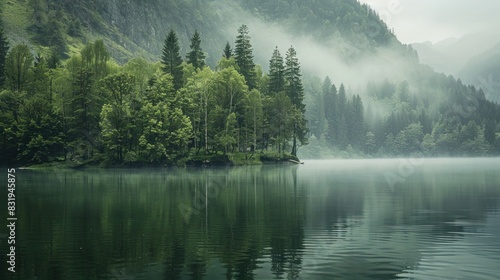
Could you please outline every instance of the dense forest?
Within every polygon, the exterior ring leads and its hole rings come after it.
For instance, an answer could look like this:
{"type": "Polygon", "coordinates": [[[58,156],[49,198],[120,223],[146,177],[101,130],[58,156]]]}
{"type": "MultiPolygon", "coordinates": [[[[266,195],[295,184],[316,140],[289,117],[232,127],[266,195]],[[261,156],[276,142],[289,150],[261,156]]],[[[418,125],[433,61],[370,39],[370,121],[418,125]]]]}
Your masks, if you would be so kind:
{"type": "Polygon", "coordinates": [[[28,1],[27,7],[16,14],[25,14],[25,23],[13,23],[13,16],[18,0],[0,4],[11,12],[1,17],[7,20],[0,34],[0,69],[5,70],[0,77],[0,128],[2,132],[0,161],[25,165],[63,161],[77,164],[96,163],[137,165],[180,164],[221,160],[253,164],[268,159],[347,157],[426,156],[480,156],[500,153],[500,106],[486,99],[482,90],[466,85],[452,77],[436,73],[428,67],[418,63],[418,57],[411,47],[401,44],[373,10],[355,1],[248,1],[235,8],[233,0],[225,9],[242,9],[268,23],[281,22],[300,40],[299,34],[309,34],[314,38],[323,38],[322,44],[339,54],[352,69],[331,67],[332,76],[320,78],[301,69],[301,64],[309,63],[308,53],[298,52],[294,47],[254,50],[252,38],[265,36],[262,30],[252,30],[240,21],[235,40],[224,35],[216,25],[225,24],[227,29],[235,15],[220,18],[220,7],[212,1],[168,1],[160,3],[145,0],[144,11],[170,5],[172,28],[160,31],[165,24],[156,22],[153,11],[150,22],[136,25],[119,20],[132,13],[134,2],[121,6],[94,0],[91,5],[71,7],[69,3],[57,1],[28,1]],[[381,58],[397,62],[397,67],[380,70],[380,79],[375,76],[346,78],[345,73],[367,68],[366,59],[382,69],[381,58]],[[176,18],[174,10],[195,10],[194,18],[176,18]],[[21,33],[30,40],[26,42],[13,35],[15,25],[26,27],[21,33]],[[165,34],[158,51],[158,34],[165,34]],[[266,63],[255,62],[267,53],[266,63]],[[96,14],[101,8],[110,14],[96,14]],[[101,36],[91,36],[95,30],[101,36]],[[148,41],[148,34],[155,38],[148,41]]]}
{"type": "Polygon", "coordinates": [[[159,164],[184,164],[197,155],[244,154],[245,160],[253,160],[258,149],[260,158],[264,158],[264,151],[274,151],[266,156],[296,157],[298,146],[307,143],[304,97],[299,61],[292,45],[283,57],[276,47],[271,58],[269,75],[263,75],[260,67],[254,64],[248,27],[244,24],[239,28],[233,51],[229,42],[221,51],[222,56],[215,71],[206,66],[199,33],[195,32],[192,37],[189,52],[182,58],[176,32],[172,29],[166,38],[160,62],[152,64],[141,58],[134,58],[121,67],[111,62],[109,53],[101,39],[86,45],[79,54],[68,59],[62,67],[53,52],[49,57],[33,56],[26,45],[15,45],[5,55],[5,89],[0,96],[3,134],[1,155],[3,162],[17,162],[21,164],[43,163],[63,159],[78,163],[91,162],[159,164]]]}

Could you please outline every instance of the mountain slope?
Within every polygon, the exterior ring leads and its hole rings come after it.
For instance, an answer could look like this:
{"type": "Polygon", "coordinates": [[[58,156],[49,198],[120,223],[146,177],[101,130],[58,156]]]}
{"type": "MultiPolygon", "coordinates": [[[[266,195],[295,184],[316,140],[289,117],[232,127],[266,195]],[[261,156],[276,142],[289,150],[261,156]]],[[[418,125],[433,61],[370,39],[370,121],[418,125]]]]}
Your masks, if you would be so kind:
{"type": "Polygon", "coordinates": [[[487,98],[500,103],[500,42],[487,51],[471,59],[462,69],[458,74],[458,76],[463,78],[464,81],[475,85],[483,89],[487,98]]]}
{"type": "Polygon", "coordinates": [[[482,88],[487,98],[500,103],[500,76],[498,75],[500,66],[500,34],[488,33],[477,33],[466,35],[459,39],[448,39],[435,44],[429,42],[412,44],[413,48],[418,52],[420,60],[423,64],[430,65],[435,71],[453,75],[458,78],[477,87],[482,88]]]}
{"type": "Polygon", "coordinates": [[[434,44],[430,42],[420,43],[413,43],[412,46],[418,53],[421,62],[429,65],[434,68],[437,72],[443,72],[446,74],[457,75],[467,62],[474,57],[483,53],[500,41],[500,34],[484,33],[476,33],[466,35],[460,38],[450,38],[434,44]]]}
{"type": "MultiPolygon", "coordinates": [[[[208,55],[207,60],[210,65],[214,66],[220,57],[224,42],[234,39],[234,25],[249,21],[259,20],[265,23],[279,23],[289,33],[295,36],[310,35],[330,47],[340,51],[341,55],[346,58],[352,58],[371,51],[377,47],[399,42],[373,10],[353,0],[345,1],[296,1],[292,0],[274,1],[240,1],[232,0],[212,1],[202,0],[190,1],[168,0],[164,1],[150,0],[143,1],[135,0],[122,1],[114,0],[99,0],[75,1],[53,0],[27,1],[28,5],[22,0],[4,0],[3,20],[6,24],[7,36],[13,42],[25,41],[28,37],[33,45],[49,45],[37,38],[44,28],[50,29],[50,18],[57,17],[63,39],[67,46],[65,51],[68,56],[86,42],[102,38],[111,50],[113,58],[122,63],[130,57],[140,55],[155,60],[159,55],[166,35],[171,28],[177,31],[184,52],[186,52],[190,37],[196,29],[202,34],[203,46],[208,55]]],[[[46,37],[54,37],[57,27],[47,31],[46,37]]],[[[265,30],[257,30],[254,32],[265,32],[265,30]]]]}

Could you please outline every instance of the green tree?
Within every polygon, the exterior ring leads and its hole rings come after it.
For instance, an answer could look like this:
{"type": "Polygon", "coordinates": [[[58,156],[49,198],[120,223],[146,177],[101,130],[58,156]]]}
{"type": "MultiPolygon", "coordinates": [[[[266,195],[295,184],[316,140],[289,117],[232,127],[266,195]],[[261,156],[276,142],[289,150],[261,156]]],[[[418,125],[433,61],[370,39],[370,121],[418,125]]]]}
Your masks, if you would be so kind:
{"type": "Polygon", "coordinates": [[[364,147],[365,153],[369,155],[372,155],[376,153],[376,141],[375,134],[372,132],[370,131],[366,133],[364,147]]]}
{"type": "Polygon", "coordinates": [[[248,35],[249,31],[247,26],[243,24],[238,30],[238,34],[236,38],[235,45],[235,57],[237,64],[239,67],[239,72],[244,76],[246,83],[250,90],[256,87],[256,82],[255,65],[253,61],[253,51],[252,46],[250,42],[250,36],[248,35]]]}
{"type": "Polygon", "coordinates": [[[224,49],[223,50],[223,57],[227,59],[231,58],[233,54],[232,52],[233,52],[229,43],[230,42],[227,42],[224,49]]]}
{"type": "Polygon", "coordinates": [[[294,111],[296,110],[290,99],[284,92],[279,92],[273,99],[272,97],[269,106],[269,111],[268,115],[269,129],[270,139],[278,153],[280,154],[284,153],[287,146],[288,142],[292,137],[295,120],[294,111]]]}
{"type": "Polygon", "coordinates": [[[101,109],[98,98],[92,91],[94,81],[92,71],[86,67],[77,67],[71,74],[71,93],[68,111],[66,115],[68,119],[67,124],[67,132],[73,152],[70,156],[77,160],[86,160],[91,158],[97,146],[96,140],[99,133],[99,116],[101,109]]]}
{"type": "Polygon", "coordinates": [[[23,91],[26,87],[29,81],[30,70],[32,66],[34,59],[27,45],[21,44],[15,46],[11,49],[7,55],[6,60],[5,70],[6,82],[9,88],[14,91],[23,91]]]}
{"type": "Polygon", "coordinates": [[[6,164],[9,163],[15,163],[17,156],[18,141],[17,137],[19,128],[20,118],[20,108],[24,100],[25,94],[18,92],[13,92],[9,90],[0,91],[0,140],[1,144],[0,151],[0,161],[6,164]]]}
{"type": "Polygon", "coordinates": [[[190,96],[192,107],[187,113],[190,118],[192,124],[195,149],[199,150],[203,147],[206,153],[208,153],[209,133],[209,113],[213,107],[214,100],[213,96],[214,96],[213,88],[214,72],[209,68],[207,67],[188,79],[186,86],[187,95],[190,96]]]}
{"type": "MultiPolygon", "coordinates": [[[[248,91],[248,87],[245,83],[245,78],[232,67],[230,67],[218,72],[217,72],[214,78],[212,86],[215,93],[216,107],[213,111],[212,119],[213,123],[214,134],[218,135],[217,138],[229,135],[224,131],[227,127],[226,123],[229,119],[230,114],[235,113],[236,119],[237,121],[236,128],[239,132],[242,124],[242,116],[244,116],[244,108],[243,104],[244,98],[248,91]]],[[[240,145],[240,140],[237,136],[236,142],[240,145]]],[[[222,148],[226,148],[223,144],[222,148]]]]}
{"type": "Polygon", "coordinates": [[[243,108],[241,107],[243,98],[248,91],[248,87],[246,86],[244,77],[240,74],[234,69],[234,68],[230,67],[218,72],[214,78],[214,84],[217,88],[218,96],[217,95],[218,102],[227,113],[228,115],[233,112],[241,113],[243,108]]]}
{"type": "Polygon", "coordinates": [[[496,129],[496,125],[495,121],[491,119],[487,119],[485,122],[484,135],[485,139],[490,145],[494,146],[495,142],[496,135],[495,131],[496,129]]]}
{"type": "Polygon", "coordinates": [[[394,139],[394,146],[395,152],[399,155],[410,155],[415,154],[422,153],[422,148],[421,144],[424,138],[423,129],[421,123],[412,123],[403,130],[398,133],[394,139]]]}
{"type": "Polygon", "coordinates": [[[277,46],[273,52],[272,57],[269,63],[269,84],[268,89],[270,94],[276,94],[284,90],[285,85],[284,74],[284,67],[283,58],[280,53],[277,46]]]}
{"type": "Polygon", "coordinates": [[[348,123],[349,138],[349,142],[356,148],[360,148],[364,144],[365,128],[364,115],[364,111],[363,104],[359,95],[355,95],[352,99],[351,103],[348,107],[350,111],[348,123]]]}
{"type": "Polygon", "coordinates": [[[120,162],[124,160],[124,155],[127,151],[127,145],[130,141],[131,135],[131,113],[128,104],[105,104],[102,108],[100,116],[100,123],[101,133],[105,150],[109,155],[109,159],[120,162]]]}
{"type": "Polygon", "coordinates": [[[219,143],[224,147],[224,155],[228,153],[234,146],[237,142],[236,137],[237,139],[236,133],[237,127],[236,114],[232,111],[227,117],[224,130],[222,130],[217,138],[219,143]]]}
{"type": "MultiPolygon", "coordinates": [[[[306,85],[305,90],[309,93],[307,97],[305,102],[308,103],[309,108],[306,112],[306,119],[308,120],[309,128],[311,135],[313,135],[318,139],[322,139],[327,131],[328,124],[325,117],[323,91],[321,87],[321,83],[319,79],[315,77],[311,79],[306,80],[306,85]]],[[[331,83],[327,88],[331,89],[331,83]]]]}
{"type": "Polygon", "coordinates": [[[347,98],[344,85],[342,83],[339,88],[338,93],[336,97],[336,109],[335,107],[336,112],[335,116],[337,123],[336,127],[334,124],[334,143],[339,146],[344,148],[348,145],[347,127],[348,129],[347,122],[347,98]]]}
{"type": "Polygon", "coordinates": [[[291,152],[295,157],[297,153],[297,139],[302,144],[307,144],[307,139],[306,135],[308,131],[306,126],[307,122],[304,116],[305,111],[304,96],[304,91],[301,80],[300,65],[295,50],[292,45],[287,52],[285,60],[284,78],[285,80],[285,92],[289,98],[296,110],[293,126],[292,151],[291,152]]]}
{"type": "Polygon", "coordinates": [[[245,115],[245,119],[248,127],[250,127],[252,131],[252,153],[257,149],[257,139],[260,138],[260,129],[262,125],[263,117],[263,111],[262,98],[261,94],[257,89],[253,89],[246,95],[245,102],[245,107],[246,111],[245,115]]]}
{"type": "Polygon", "coordinates": [[[197,30],[196,30],[192,38],[191,37],[191,42],[190,46],[191,50],[188,54],[187,57],[187,63],[189,63],[193,65],[196,69],[200,69],[204,67],[205,65],[205,55],[202,50],[201,45],[201,39],[200,35],[197,30]]]}
{"type": "Polygon", "coordinates": [[[17,156],[20,163],[27,164],[50,162],[54,160],[63,153],[64,136],[63,133],[61,119],[60,115],[55,112],[46,97],[39,95],[33,97],[29,97],[24,103],[20,111],[21,118],[17,137],[19,154],[17,156]]]}
{"type": "Polygon", "coordinates": [[[141,117],[140,124],[143,128],[143,132],[139,139],[139,157],[144,161],[154,163],[173,163],[182,156],[187,153],[188,143],[191,136],[192,128],[190,120],[182,111],[178,106],[173,85],[172,77],[168,74],[154,78],[151,81],[146,94],[143,107],[141,109],[141,117]]]}
{"type": "Polygon", "coordinates": [[[4,37],[3,30],[3,29],[0,25],[0,89],[4,88],[5,82],[5,68],[6,58],[8,51],[9,48],[7,39],[4,37]]]}
{"type": "Polygon", "coordinates": [[[132,58],[123,66],[122,71],[134,77],[134,83],[139,93],[142,94],[144,93],[147,85],[148,80],[155,74],[155,66],[151,64],[143,58],[132,58]]]}
{"type": "Polygon", "coordinates": [[[173,83],[175,90],[181,89],[183,80],[182,65],[182,59],[180,55],[180,49],[178,39],[175,32],[172,28],[166,37],[161,58],[162,68],[164,72],[170,74],[173,78],[173,83]]]}
{"type": "Polygon", "coordinates": [[[339,121],[339,113],[337,105],[337,90],[335,85],[331,84],[329,77],[326,77],[323,86],[323,100],[325,116],[328,126],[325,138],[330,145],[335,145],[337,140],[339,121]]]}
{"type": "Polygon", "coordinates": [[[51,103],[52,99],[51,93],[49,91],[49,86],[50,82],[49,75],[49,71],[47,62],[44,58],[39,55],[38,54],[34,61],[34,67],[32,67],[30,83],[29,81],[27,88],[30,95],[41,95],[45,98],[51,103]]]}
{"type": "Polygon", "coordinates": [[[110,55],[105,46],[103,40],[97,40],[93,43],[88,43],[81,51],[81,56],[83,65],[92,71],[95,80],[98,80],[102,78],[108,73],[107,64],[110,58],[110,55]]]}
{"type": "Polygon", "coordinates": [[[130,103],[134,88],[133,77],[124,73],[120,73],[107,76],[101,80],[102,86],[102,90],[107,97],[108,103],[103,105],[100,115],[100,128],[104,146],[111,158],[110,159],[120,162],[124,161],[124,156],[132,147],[131,137],[132,137],[133,122],[130,103]]]}

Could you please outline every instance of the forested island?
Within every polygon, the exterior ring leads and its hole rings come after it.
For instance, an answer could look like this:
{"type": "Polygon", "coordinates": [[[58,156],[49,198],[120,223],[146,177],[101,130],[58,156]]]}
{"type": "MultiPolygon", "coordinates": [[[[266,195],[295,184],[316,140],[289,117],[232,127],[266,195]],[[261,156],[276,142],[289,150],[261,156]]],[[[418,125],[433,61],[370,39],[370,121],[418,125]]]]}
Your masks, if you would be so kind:
{"type": "MultiPolygon", "coordinates": [[[[333,41],[335,49],[342,51],[348,63],[361,65],[358,69],[373,67],[359,62],[368,59],[375,60],[389,52],[402,66],[391,75],[381,74],[382,79],[366,78],[361,74],[345,83],[337,77],[320,77],[310,72],[302,73],[301,64],[305,61],[293,46],[280,46],[277,40],[275,49],[257,50],[268,54],[268,65],[254,63],[254,47],[248,26],[240,22],[236,38],[213,42],[213,38],[195,29],[188,34],[189,42],[183,45],[175,29],[166,30],[161,55],[154,57],[130,54],[125,61],[117,52],[118,46],[102,39],[88,40],[84,25],[79,19],[68,16],[73,12],[65,3],[31,1],[24,12],[31,21],[24,24],[39,48],[22,43],[11,44],[2,31],[0,37],[0,83],[0,128],[2,132],[0,159],[5,164],[29,165],[51,163],[64,163],[74,166],[91,165],[114,166],[153,166],[201,164],[255,164],[302,158],[428,156],[475,156],[496,155],[500,154],[500,105],[486,99],[482,90],[449,76],[438,74],[428,67],[418,63],[418,54],[409,46],[400,44],[375,13],[366,6],[347,1],[337,5],[326,13],[313,1],[298,3],[279,9],[267,3],[244,3],[241,8],[251,10],[267,20],[284,20],[297,34],[308,33],[333,41]],[[202,46],[206,36],[210,42],[209,50],[218,49],[218,53],[207,53],[202,46]],[[320,18],[336,18],[331,22],[320,22],[320,18]],[[303,14],[307,5],[310,14],[303,14]],[[336,31],[329,34],[327,26],[336,31]],[[298,18],[307,19],[304,24],[298,18]]],[[[191,7],[210,19],[214,14],[203,14],[210,3],[199,2],[191,7]]],[[[17,1],[11,1],[8,7],[12,13],[20,13],[16,8],[17,1]]]]}

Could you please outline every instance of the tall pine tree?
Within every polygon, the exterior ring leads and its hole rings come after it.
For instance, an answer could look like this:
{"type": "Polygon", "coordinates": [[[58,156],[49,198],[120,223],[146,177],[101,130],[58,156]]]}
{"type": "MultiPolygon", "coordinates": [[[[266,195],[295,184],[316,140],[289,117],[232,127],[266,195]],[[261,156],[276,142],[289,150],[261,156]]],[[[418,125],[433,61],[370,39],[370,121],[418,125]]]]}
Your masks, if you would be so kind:
{"type": "Polygon", "coordinates": [[[232,50],[230,45],[229,42],[227,42],[223,51],[223,57],[227,59],[228,59],[232,57],[232,54],[233,50],[232,50]]]}
{"type": "Polygon", "coordinates": [[[283,58],[280,53],[277,46],[273,52],[272,57],[270,61],[269,72],[269,93],[276,94],[284,90],[284,84],[285,86],[284,77],[284,69],[283,58]]]}
{"type": "Polygon", "coordinates": [[[193,65],[196,69],[200,69],[204,67],[205,65],[205,55],[202,50],[201,45],[201,38],[199,32],[196,30],[192,38],[191,39],[191,44],[190,46],[191,50],[188,54],[187,58],[187,62],[193,65]]]}
{"type": "Polygon", "coordinates": [[[164,72],[172,75],[173,79],[174,88],[177,90],[182,87],[182,75],[183,77],[182,69],[182,59],[180,55],[180,49],[178,39],[175,30],[171,29],[165,40],[163,51],[161,59],[161,63],[164,64],[162,68],[164,72]]]}
{"type": "Polygon", "coordinates": [[[307,143],[306,135],[308,131],[306,126],[307,122],[305,118],[304,90],[301,80],[300,65],[297,58],[295,49],[291,46],[286,53],[284,74],[285,84],[285,93],[290,99],[296,111],[294,116],[292,146],[292,155],[296,156],[297,152],[297,139],[303,144],[307,143]]]}
{"type": "Polygon", "coordinates": [[[331,79],[327,76],[324,81],[323,86],[323,106],[325,114],[326,121],[328,126],[326,130],[325,137],[328,143],[333,145],[334,137],[334,130],[338,123],[336,116],[337,112],[336,108],[337,96],[337,90],[334,84],[332,84],[331,79]]]}
{"type": "Polygon", "coordinates": [[[238,33],[235,44],[235,57],[237,64],[240,67],[239,72],[245,77],[246,83],[250,90],[256,87],[256,80],[255,65],[253,61],[253,50],[250,41],[249,31],[247,25],[243,25],[238,29],[238,33]]]}
{"type": "Polygon", "coordinates": [[[334,128],[334,144],[342,146],[347,146],[347,130],[346,132],[347,126],[346,122],[347,102],[347,98],[345,90],[345,85],[341,84],[338,91],[336,106],[336,120],[338,123],[334,128]]]}

